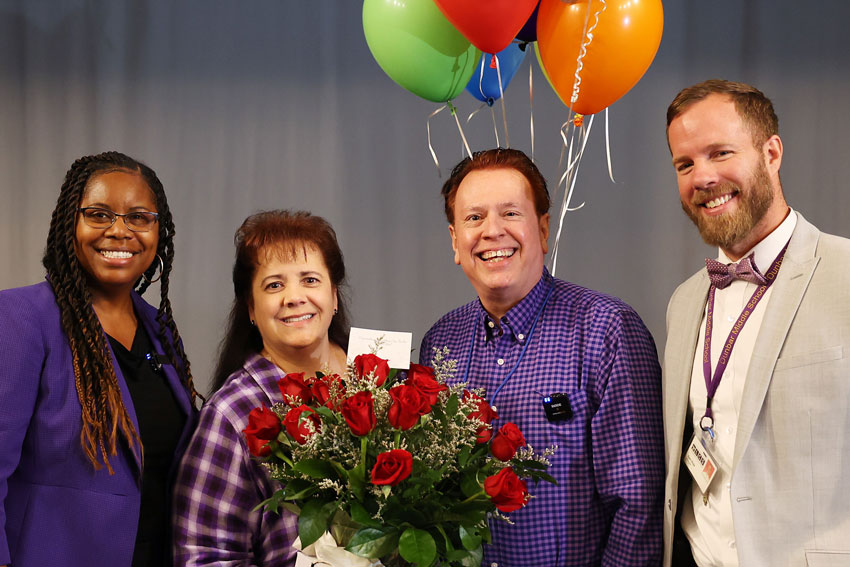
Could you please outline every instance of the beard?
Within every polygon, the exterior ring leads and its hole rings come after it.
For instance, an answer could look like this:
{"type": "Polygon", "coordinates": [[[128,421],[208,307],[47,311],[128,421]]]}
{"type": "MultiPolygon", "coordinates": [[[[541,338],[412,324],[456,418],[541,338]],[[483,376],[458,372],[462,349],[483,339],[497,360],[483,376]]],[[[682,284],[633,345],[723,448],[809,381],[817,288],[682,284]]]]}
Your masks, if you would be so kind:
{"type": "Polygon", "coordinates": [[[760,160],[747,185],[746,192],[732,182],[721,183],[710,192],[700,192],[694,195],[690,203],[681,202],[682,209],[697,227],[706,244],[728,250],[747,237],[768,211],[774,198],[771,182],[764,163],[760,160]],[[701,204],[731,192],[738,197],[739,202],[736,210],[716,217],[708,217],[700,213],[701,204]]]}

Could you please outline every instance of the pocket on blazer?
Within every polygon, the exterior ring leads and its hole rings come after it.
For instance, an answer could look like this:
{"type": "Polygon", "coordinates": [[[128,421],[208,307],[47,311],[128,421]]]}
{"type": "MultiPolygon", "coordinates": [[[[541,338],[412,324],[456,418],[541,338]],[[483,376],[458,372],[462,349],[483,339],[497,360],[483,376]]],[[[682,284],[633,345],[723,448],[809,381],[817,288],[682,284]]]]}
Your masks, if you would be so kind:
{"type": "Polygon", "coordinates": [[[843,345],[838,345],[817,351],[782,357],[778,358],[774,370],[776,372],[787,369],[807,366],[842,359],[844,356],[843,349],[843,345]]]}
{"type": "Polygon", "coordinates": [[[806,551],[807,567],[847,567],[850,563],[850,551],[806,551]]]}

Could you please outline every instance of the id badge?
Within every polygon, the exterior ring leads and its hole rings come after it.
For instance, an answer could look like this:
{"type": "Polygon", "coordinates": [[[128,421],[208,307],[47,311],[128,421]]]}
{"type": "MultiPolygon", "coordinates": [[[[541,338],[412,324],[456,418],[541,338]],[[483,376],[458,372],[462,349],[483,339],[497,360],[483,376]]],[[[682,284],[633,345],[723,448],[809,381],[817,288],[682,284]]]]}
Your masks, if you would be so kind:
{"type": "Polygon", "coordinates": [[[702,435],[695,433],[692,438],[683,456],[683,460],[689,472],[703,494],[706,495],[709,487],[718,469],[716,461],[712,455],[702,435]]]}

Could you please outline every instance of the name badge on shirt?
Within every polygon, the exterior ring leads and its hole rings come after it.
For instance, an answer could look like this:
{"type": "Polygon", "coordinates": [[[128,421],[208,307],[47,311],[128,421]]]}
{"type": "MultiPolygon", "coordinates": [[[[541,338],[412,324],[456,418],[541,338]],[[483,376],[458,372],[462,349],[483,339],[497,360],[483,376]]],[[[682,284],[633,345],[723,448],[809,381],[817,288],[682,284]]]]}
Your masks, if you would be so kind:
{"type": "Polygon", "coordinates": [[[703,494],[705,495],[718,469],[717,464],[706,445],[702,436],[695,433],[692,438],[683,456],[683,460],[689,472],[703,494]]]}

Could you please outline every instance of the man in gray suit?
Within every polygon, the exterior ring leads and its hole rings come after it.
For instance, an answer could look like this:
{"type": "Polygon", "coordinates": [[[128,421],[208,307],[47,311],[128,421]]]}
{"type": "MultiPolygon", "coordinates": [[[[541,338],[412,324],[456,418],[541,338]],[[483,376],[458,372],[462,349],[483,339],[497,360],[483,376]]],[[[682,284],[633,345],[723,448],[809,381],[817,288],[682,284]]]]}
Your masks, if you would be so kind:
{"type": "Polygon", "coordinates": [[[719,248],[718,257],[677,288],[669,303],[663,380],[667,470],[665,505],[665,566],[850,566],[850,240],[822,233],[786,204],[779,175],[783,149],[772,104],[760,91],[748,85],[713,79],[682,90],[667,109],[667,136],[684,211],[693,220],[706,243],[719,248]]]}

